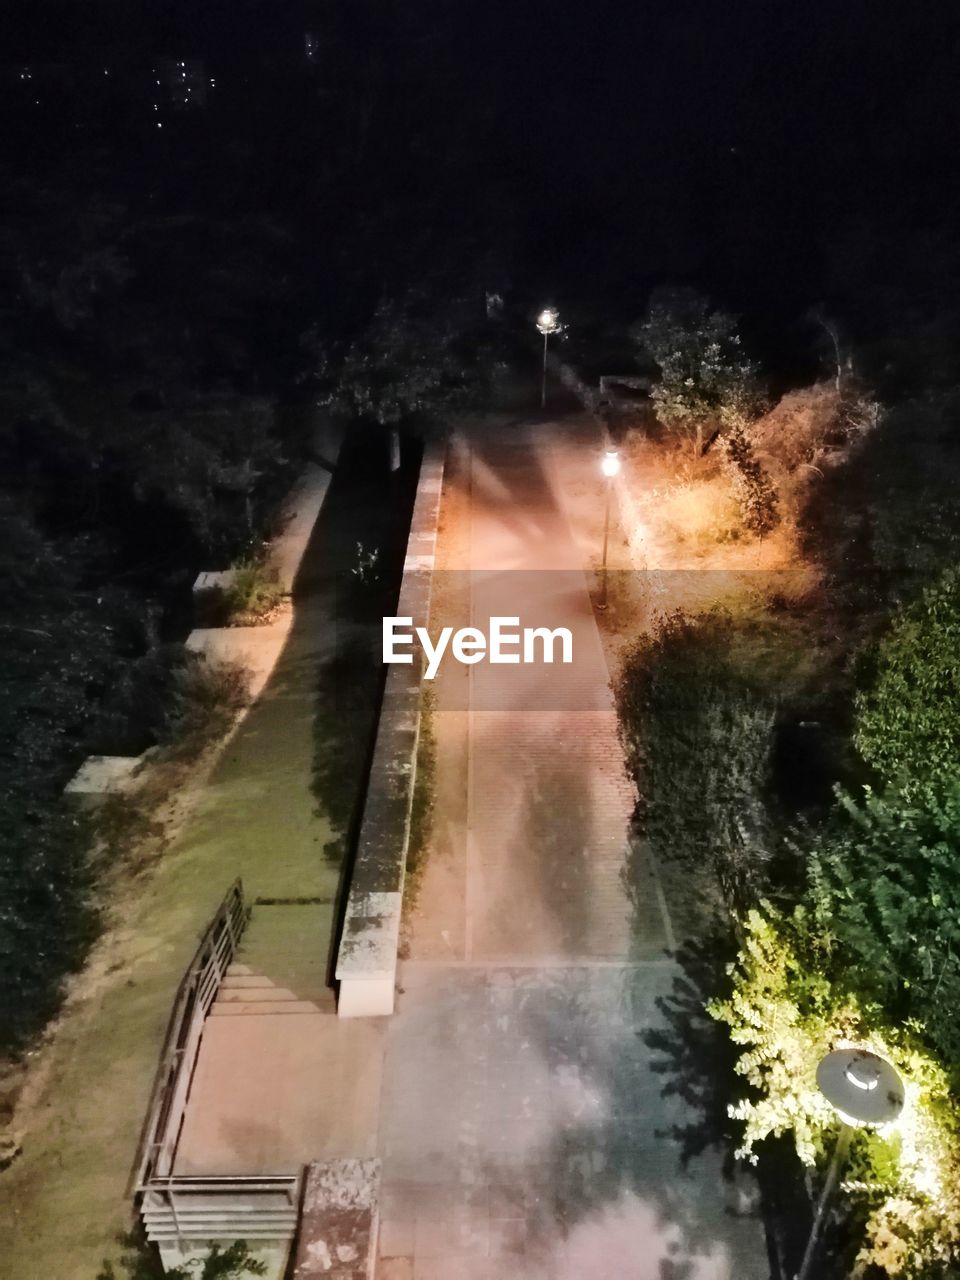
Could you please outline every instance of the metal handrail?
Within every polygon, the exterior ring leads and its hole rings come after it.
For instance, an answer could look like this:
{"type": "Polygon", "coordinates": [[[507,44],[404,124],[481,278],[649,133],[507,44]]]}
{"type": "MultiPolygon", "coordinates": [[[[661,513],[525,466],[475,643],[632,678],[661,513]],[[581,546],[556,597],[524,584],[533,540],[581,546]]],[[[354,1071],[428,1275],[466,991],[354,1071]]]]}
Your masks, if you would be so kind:
{"type": "Polygon", "coordinates": [[[250,914],[244,900],[242,881],[238,878],[231,886],[204,933],[199,945],[178,987],[154,1082],[131,1176],[131,1192],[141,1192],[153,1183],[157,1159],[169,1141],[172,1122],[179,1129],[183,1108],[175,1105],[177,1088],[185,1069],[192,1072],[199,1043],[199,1031],[236,950],[250,914]],[[213,972],[213,984],[205,981],[213,972]]]}

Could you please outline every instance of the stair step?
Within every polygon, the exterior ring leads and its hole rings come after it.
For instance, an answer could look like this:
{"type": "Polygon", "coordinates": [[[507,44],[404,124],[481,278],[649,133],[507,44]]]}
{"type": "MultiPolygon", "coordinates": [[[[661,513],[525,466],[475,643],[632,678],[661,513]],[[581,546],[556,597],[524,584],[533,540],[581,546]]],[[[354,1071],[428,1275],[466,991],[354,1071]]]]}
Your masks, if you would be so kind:
{"type": "Polygon", "coordinates": [[[314,1002],[291,999],[279,1001],[216,1001],[210,1010],[209,1017],[248,1015],[315,1014],[323,1013],[322,1009],[314,1002]]]}
{"type": "Polygon", "coordinates": [[[229,969],[221,984],[221,988],[236,989],[253,989],[265,987],[269,988],[275,985],[270,979],[264,976],[250,972],[245,974],[232,974],[229,969]]]}
{"type": "Polygon", "coordinates": [[[232,962],[228,967],[226,973],[226,977],[247,976],[253,975],[254,971],[250,966],[237,962],[232,962]]]}
{"type": "Polygon", "coordinates": [[[217,997],[217,1003],[247,1002],[252,1003],[269,1003],[289,1001],[296,1001],[300,998],[293,992],[285,988],[270,986],[259,988],[227,988],[221,987],[217,997]]]}

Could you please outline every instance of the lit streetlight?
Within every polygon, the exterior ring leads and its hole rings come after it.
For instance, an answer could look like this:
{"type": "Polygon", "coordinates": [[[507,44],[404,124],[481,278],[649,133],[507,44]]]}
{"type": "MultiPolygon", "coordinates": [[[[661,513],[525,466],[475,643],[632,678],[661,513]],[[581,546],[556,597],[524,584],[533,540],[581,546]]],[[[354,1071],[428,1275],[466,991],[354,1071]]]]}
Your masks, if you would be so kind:
{"type": "Polygon", "coordinates": [[[544,336],[541,390],[541,409],[545,409],[546,401],[546,387],[548,342],[550,334],[558,332],[560,328],[559,313],[555,308],[546,308],[539,313],[536,322],[536,328],[544,336]]]}
{"type": "Polygon", "coordinates": [[[904,1087],[897,1070],[886,1060],[868,1050],[859,1048],[843,1048],[829,1053],[821,1060],[816,1073],[818,1088],[840,1117],[841,1128],[818,1203],[805,1253],[796,1280],[809,1280],[819,1239],[828,1207],[836,1187],[840,1170],[848,1152],[854,1127],[882,1126],[891,1123],[899,1117],[904,1105],[904,1087]]]}
{"type": "Polygon", "coordinates": [[[607,607],[608,594],[607,587],[607,562],[612,482],[620,470],[620,462],[619,451],[615,449],[608,449],[601,461],[601,470],[605,480],[605,500],[604,523],[601,577],[601,591],[598,608],[604,611],[607,607]]]}

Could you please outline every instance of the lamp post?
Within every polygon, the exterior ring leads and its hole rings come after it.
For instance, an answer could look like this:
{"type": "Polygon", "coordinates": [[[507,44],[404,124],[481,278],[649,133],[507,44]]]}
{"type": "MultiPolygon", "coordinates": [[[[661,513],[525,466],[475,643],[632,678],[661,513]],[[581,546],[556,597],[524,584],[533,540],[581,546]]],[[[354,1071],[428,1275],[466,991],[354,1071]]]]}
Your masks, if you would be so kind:
{"type": "Polygon", "coordinates": [[[550,334],[557,332],[560,328],[559,313],[555,308],[546,308],[539,313],[536,322],[536,327],[543,336],[544,341],[543,346],[542,374],[541,385],[541,410],[546,407],[546,386],[548,343],[550,334]]]}
{"type": "Polygon", "coordinates": [[[818,1065],[816,1076],[819,1089],[841,1119],[841,1128],[819,1199],[806,1249],[796,1280],[809,1280],[822,1228],[855,1127],[871,1127],[890,1123],[897,1119],[904,1105],[903,1083],[893,1065],[865,1048],[843,1048],[827,1054],[818,1065]]]}
{"type": "Polygon", "coordinates": [[[606,451],[601,462],[601,470],[605,480],[605,500],[604,523],[601,574],[601,593],[597,608],[604,611],[607,607],[608,598],[607,577],[607,562],[612,482],[615,476],[619,473],[620,467],[619,450],[611,449],[606,451]]]}

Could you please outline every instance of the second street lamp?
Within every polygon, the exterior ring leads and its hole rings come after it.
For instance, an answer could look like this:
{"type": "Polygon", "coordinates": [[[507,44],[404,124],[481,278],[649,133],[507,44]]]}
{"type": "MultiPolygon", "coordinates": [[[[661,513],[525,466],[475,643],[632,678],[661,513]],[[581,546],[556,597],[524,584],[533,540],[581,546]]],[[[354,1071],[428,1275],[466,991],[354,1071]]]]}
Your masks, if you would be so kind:
{"type": "Polygon", "coordinates": [[[836,1187],[841,1167],[846,1158],[854,1127],[878,1126],[891,1123],[899,1117],[904,1105],[904,1086],[896,1070],[888,1061],[866,1049],[849,1047],[829,1052],[818,1065],[816,1077],[820,1091],[837,1113],[841,1121],[841,1127],[818,1203],[802,1263],[795,1280],[810,1280],[818,1242],[829,1205],[836,1187]]]}
{"type": "Polygon", "coordinates": [[[619,450],[611,449],[606,451],[601,463],[601,470],[605,480],[605,498],[604,521],[601,574],[601,590],[598,608],[604,611],[607,607],[608,599],[607,574],[607,565],[611,496],[611,491],[613,480],[620,470],[619,450]]]}
{"type": "Polygon", "coordinates": [[[558,332],[560,328],[558,311],[554,308],[546,308],[539,313],[536,322],[537,329],[543,336],[544,341],[543,346],[542,376],[541,383],[541,409],[545,409],[546,401],[546,386],[548,343],[550,334],[558,332]]]}

